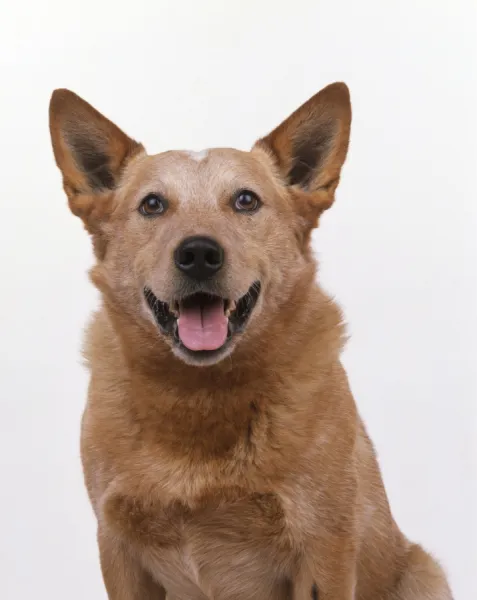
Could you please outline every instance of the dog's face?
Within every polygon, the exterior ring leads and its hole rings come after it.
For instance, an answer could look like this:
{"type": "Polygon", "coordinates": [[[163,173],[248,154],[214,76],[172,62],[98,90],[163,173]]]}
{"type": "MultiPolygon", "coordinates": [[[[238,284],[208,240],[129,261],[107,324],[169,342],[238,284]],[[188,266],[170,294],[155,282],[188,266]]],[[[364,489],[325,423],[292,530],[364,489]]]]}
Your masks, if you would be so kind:
{"type": "Polygon", "coordinates": [[[348,91],[344,84],[334,84],[318,93],[269,135],[256,143],[251,152],[228,149],[213,149],[201,152],[173,151],[149,157],[142,147],[72,92],[58,90],[53,95],[50,107],[50,124],[55,157],[63,175],[64,186],[72,211],[82,218],[93,239],[97,261],[93,278],[115,310],[161,337],[178,357],[192,365],[211,365],[233,352],[236,345],[261,334],[271,321],[280,318],[280,311],[304,277],[313,277],[309,245],[310,231],[317,224],[319,215],[332,204],[348,145],[351,115],[348,91]]]}

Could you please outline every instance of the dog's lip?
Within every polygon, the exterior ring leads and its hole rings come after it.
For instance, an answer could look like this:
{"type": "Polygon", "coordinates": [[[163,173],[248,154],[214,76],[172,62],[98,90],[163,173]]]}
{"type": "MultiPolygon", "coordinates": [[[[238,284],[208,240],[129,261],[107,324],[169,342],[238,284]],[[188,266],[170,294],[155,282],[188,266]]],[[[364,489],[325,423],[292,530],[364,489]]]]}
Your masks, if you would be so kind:
{"type": "Polygon", "coordinates": [[[170,302],[162,301],[155,295],[150,287],[145,286],[143,290],[144,296],[157,324],[162,332],[173,339],[175,345],[189,355],[197,357],[212,357],[219,354],[228,346],[235,334],[243,332],[259,298],[261,290],[261,282],[257,280],[252,283],[247,292],[236,300],[225,298],[216,294],[207,294],[201,291],[191,294],[179,299],[175,299],[170,302]],[[180,304],[189,301],[196,295],[208,296],[216,299],[220,298],[224,303],[224,311],[228,321],[228,330],[226,339],[223,345],[213,350],[200,350],[196,351],[188,349],[181,341],[178,332],[178,320],[180,316],[180,304]]]}

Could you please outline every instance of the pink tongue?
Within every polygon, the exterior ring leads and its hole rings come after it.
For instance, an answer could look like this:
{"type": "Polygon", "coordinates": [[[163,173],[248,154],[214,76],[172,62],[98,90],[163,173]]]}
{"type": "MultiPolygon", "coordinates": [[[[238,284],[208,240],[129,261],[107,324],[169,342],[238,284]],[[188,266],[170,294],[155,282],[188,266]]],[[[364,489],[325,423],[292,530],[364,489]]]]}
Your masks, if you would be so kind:
{"type": "Polygon", "coordinates": [[[180,308],[180,315],[178,321],[178,326],[179,336],[184,346],[193,351],[208,350],[215,350],[221,347],[226,341],[228,329],[228,319],[224,313],[224,307],[223,300],[217,299],[218,300],[202,307],[180,308]]]}

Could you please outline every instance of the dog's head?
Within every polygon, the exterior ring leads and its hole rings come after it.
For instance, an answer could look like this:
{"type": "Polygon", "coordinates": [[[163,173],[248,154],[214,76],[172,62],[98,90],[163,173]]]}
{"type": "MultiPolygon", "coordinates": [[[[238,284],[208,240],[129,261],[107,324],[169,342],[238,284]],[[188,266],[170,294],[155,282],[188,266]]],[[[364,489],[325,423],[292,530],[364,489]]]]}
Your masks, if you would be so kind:
{"type": "Polygon", "coordinates": [[[106,297],[109,306],[165,342],[179,358],[192,365],[208,365],[218,362],[247,340],[262,334],[289,301],[295,290],[314,277],[314,265],[309,246],[311,230],[317,225],[320,214],[332,204],[348,146],[351,112],[348,89],[343,83],[329,86],[310,99],[270,134],[256,143],[250,152],[227,149],[213,149],[201,152],[175,151],[149,156],[141,145],[133,140],[79,97],[67,90],[55,90],[50,103],[50,127],[55,158],[63,176],[64,186],[72,212],[81,218],[92,236],[97,260],[92,278],[106,297]]]}

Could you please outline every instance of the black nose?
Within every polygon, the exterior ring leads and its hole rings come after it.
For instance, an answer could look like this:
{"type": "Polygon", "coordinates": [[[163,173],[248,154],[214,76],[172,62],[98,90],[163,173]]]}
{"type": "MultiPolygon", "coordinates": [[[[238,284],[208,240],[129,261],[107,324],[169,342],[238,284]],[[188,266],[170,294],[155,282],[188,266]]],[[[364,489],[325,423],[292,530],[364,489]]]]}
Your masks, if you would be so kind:
{"type": "Polygon", "coordinates": [[[223,257],[224,253],[222,248],[215,240],[205,237],[191,237],[184,240],[175,250],[174,257],[176,265],[182,272],[199,281],[205,280],[216,274],[221,268],[223,264],[223,257]]]}

